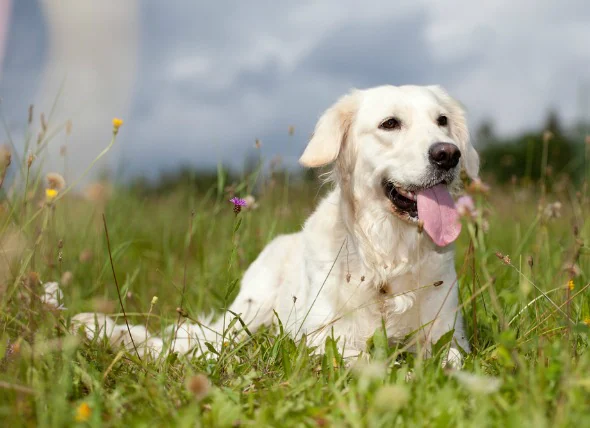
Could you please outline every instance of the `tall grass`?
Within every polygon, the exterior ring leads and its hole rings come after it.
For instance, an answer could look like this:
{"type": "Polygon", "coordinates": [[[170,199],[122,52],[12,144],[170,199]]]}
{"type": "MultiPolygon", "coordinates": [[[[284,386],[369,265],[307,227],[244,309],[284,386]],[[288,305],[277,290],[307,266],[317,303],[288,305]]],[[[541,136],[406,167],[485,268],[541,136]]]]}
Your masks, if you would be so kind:
{"type": "MultiPolygon", "coordinates": [[[[237,292],[238,279],[268,241],[278,234],[297,231],[320,198],[319,185],[284,179],[278,174],[262,177],[257,172],[236,183],[228,183],[221,169],[216,184],[204,190],[185,185],[147,196],[113,183],[96,183],[81,193],[50,196],[40,168],[42,151],[34,157],[12,155],[11,165],[0,166],[0,177],[8,177],[1,186],[0,335],[0,418],[6,425],[66,426],[81,423],[97,426],[141,425],[156,426],[381,426],[404,425],[433,426],[582,426],[589,423],[590,357],[587,351],[590,319],[589,274],[590,203],[587,187],[576,188],[566,179],[545,187],[546,174],[539,183],[487,189],[480,183],[469,183],[467,188],[476,201],[477,213],[464,218],[466,228],[456,245],[462,307],[473,351],[467,358],[462,373],[446,371],[440,367],[440,355],[425,360],[388,344],[385,333],[377,331],[367,347],[371,361],[345,365],[340,355],[338,338],[328,338],[325,356],[314,355],[304,340],[297,343],[283,333],[281,325],[237,338],[229,336],[221,352],[195,358],[172,354],[153,359],[109,346],[101,337],[91,341],[69,327],[72,315],[86,311],[106,312],[123,322],[120,303],[131,323],[145,325],[156,334],[186,318],[196,319],[227,306],[237,292]],[[243,196],[256,187],[258,208],[235,215],[228,199],[235,194],[243,196]],[[45,282],[58,281],[64,292],[62,311],[42,301],[45,282]],[[102,219],[103,212],[109,229],[108,244],[102,219]]],[[[50,123],[41,126],[40,146],[52,134],[50,123]]],[[[435,349],[446,346],[444,337],[435,349]]]]}

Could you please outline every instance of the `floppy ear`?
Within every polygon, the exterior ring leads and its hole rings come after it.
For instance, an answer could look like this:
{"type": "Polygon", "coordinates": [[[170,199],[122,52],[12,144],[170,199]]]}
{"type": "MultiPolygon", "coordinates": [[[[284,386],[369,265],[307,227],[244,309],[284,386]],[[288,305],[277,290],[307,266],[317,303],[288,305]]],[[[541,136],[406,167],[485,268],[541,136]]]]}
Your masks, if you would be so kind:
{"type": "Polygon", "coordinates": [[[459,147],[462,154],[461,158],[462,164],[470,178],[474,179],[478,177],[480,163],[478,154],[471,143],[464,110],[460,103],[449,95],[444,89],[439,86],[429,86],[432,92],[446,105],[449,110],[450,131],[459,147]]]}
{"type": "Polygon", "coordinates": [[[349,94],[342,97],[333,105],[323,113],[316,126],[313,135],[299,161],[303,166],[310,167],[320,167],[332,162],[338,157],[341,148],[346,138],[358,108],[359,96],[358,91],[354,91],[349,94]]]}

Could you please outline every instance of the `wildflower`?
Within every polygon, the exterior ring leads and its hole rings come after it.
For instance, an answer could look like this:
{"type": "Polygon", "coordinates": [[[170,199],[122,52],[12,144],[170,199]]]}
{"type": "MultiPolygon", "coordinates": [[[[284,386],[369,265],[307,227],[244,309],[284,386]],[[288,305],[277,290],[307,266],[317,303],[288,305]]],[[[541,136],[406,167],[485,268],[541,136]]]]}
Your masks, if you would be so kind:
{"type": "Polygon", "coordinates": [[[157,296],[153,296],[151,303],[152,306],[157,304],[158,300],[158,297],[157,296]]]}
{"type": "Polygon", "coordinates": [[[123,124],[123,120],[118,118],[113,118],[112,122],[113,126],[113,133],[116,134],[118,133],[119,129],[123,124]]]}
{"type": "Polygon", "coordinates": [[[58,191],[58,192],[62,190],[65,186],[65,179],[60,174],[56,173],[48,173],[46,176],[47,186],[49,189],[53,189],[58,191]]]}
{"type": "Polygon", "coordinates": [[[473,200],[470,195],[466,195],[459,197],[456,203],[456,207],[457,211],[461,216],[466,217],[474,218],[477,214],[473,200]]]}
{"type": "Polygon", "coordinates": [[[572,291],[574,290],[575,286],[573,280],[569,279],[571,280],[569,280],[567,285],[569,290],[572,291]]]}
{"type": "Polygon", "coordinates": [[[586,317],[583,322],[584,322],[584,324],[590,327],[590,317],[586,317]]]}
{"type": "Polygon", "coordinates": [[[470,193],[482,193],[484,194],[489,192],[490,188],[490,186],[485,183],[484,183],[480,180],[482,179],[476,178],[467,186],[466,190],[470,193]]]}
{"type": "Polygon", "coordinates": [[[85,402],[83,402],[77,407],[76,411],[75,420],[78,422],[84,422],[88,421],[92,413],[92,411],[89,405],[85,402]]]}
{"type": "Polygon", "coordinates": [[[52,202],[57,196],[58,195],[58,191],[55,189],[48,188],[47,190],[46,188],[46,199],[48,203],[52,202]]]}
{"type": "Polygon", "coordinates": [[[546,206],[543,211],[544,216],[548,219],[558,218],[561,217],[561,211],[562,205],[558,200],[557,202],[551,203],[546,206]]]}
{"type": "Polygon", "coordinates": [[[200,401],[208,395],[210,388],[210,383],[208,378],[203,374],[197,374],[187,379],[186,384],[187,389],[193,394],[196,400],[200,401]]]}
{"type": "Polygon", "coordinates": [[[238,197],[234,197],[228,200],[234,204],[234,212],[236,215],[241,212],[242,208],[243,207],[247,206],[247,202],[245,200],[238,197]]]}

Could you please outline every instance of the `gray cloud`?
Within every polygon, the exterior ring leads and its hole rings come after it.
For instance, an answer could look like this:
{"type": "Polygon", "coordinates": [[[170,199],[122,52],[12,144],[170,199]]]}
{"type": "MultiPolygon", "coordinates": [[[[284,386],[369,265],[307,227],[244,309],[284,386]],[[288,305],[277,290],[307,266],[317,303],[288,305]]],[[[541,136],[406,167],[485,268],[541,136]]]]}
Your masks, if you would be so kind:
{"type": "MultiPolygon", "coordinates": [[[[587,43],[590,39],[590,4],[584,0],[550,1],[525,0],[515,3],[507,0],[474,2],[455,0],[445,2],[405,1],[386,4],[373,0],[367,2],[339,1],[283,3],[275,2],[207,2],[191,3],[175,0],[164,3],[153,0],[141,2],[138,63],[132,107],[121,135],[123,170],[131,174],[173,167],[181,163],[213,166],[218,160],[240,166],[257,138],[262,139],[264,156],[283,155],[287,162],[294,162],[303,148],[317,118],[336,98],[353,87],[365,87],[386,83],[440,83],[465,104],[473,124],[489,117],[495,121],[500,132],[510,133],[538,125],[549,107],[556,107],[565,120],[570,122],[580,117],[578,94],[580,86],[589,81],[590,59],[587,43]],[[287,127],[296,126],[296,136],[288,138],[287,127]]],[[[13,69],[1,83],[6,87],[19,76],[13,69]]],[[[96,43],[108,44],[114,41],[107,38],[96,43]]]]}

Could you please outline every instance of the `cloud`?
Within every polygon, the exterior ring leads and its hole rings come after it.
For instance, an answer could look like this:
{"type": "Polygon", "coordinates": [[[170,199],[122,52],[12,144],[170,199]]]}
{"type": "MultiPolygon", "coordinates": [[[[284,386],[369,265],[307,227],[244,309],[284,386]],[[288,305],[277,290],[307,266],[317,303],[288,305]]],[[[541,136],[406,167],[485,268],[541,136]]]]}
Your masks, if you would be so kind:
{"type": "MultiPolygon", "coordinates": [[[[466,105],[473,126],[485,118],[492,118],[501,133],[512,133],[541,124],[548,108],[555,107],[568,123],[580,117],[579,87],[590,81],[590,55],[585,42],[590,39],[590,4],[584,0],[556,2],[527,0],[515,3],[508,0],[472,2],[466,0],[379,2],[328,1],[280,2],[207,2],[189,3],[178,0],[162,1],[142,1],[139,10],[139,52],[133,100],[122,134],[122,168],[128,175],[186,164],[211,166],[219,160],[239,166],[257,138],[262,139],[264,156],[282,155],[290,164],[295,162],[322,111],[351,87],[366,87],[386,83],[440,83],[466,105]],[[291,124],[297,129],[293,138],[286,134],[291,124]]],[[[113,42],[110,37],[92,41],[103,47],[113,42]]]]}

